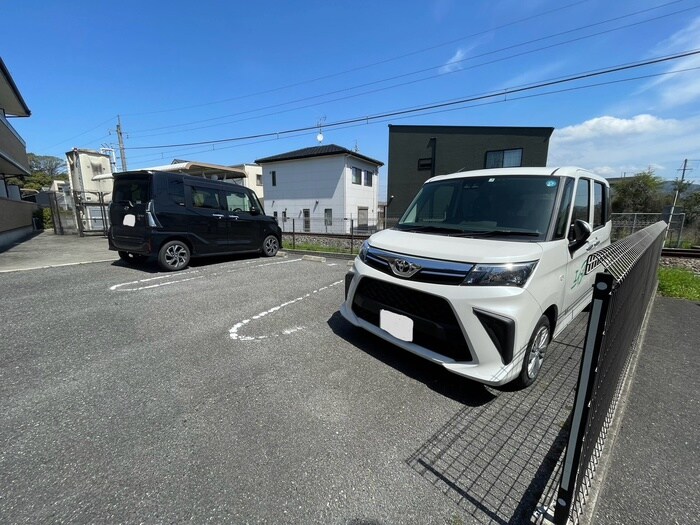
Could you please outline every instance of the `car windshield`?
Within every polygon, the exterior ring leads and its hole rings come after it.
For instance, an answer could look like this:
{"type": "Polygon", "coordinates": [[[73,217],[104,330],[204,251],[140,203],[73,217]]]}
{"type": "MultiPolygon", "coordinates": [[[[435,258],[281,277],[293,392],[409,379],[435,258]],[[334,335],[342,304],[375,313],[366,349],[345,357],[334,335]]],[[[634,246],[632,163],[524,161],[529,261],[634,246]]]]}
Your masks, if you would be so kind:
{"type": "Polygon", "coordinates": [[[453,178],[428,183],[423,186],[397,225],[397,229],[442,235],[468,237],[510,237],[516,240],[543,240],[550,225],[560,177],[495,175],[489,176],[453,178]]]}
{"type": "Polygon", "coordinates": [[[129,177],[117,178],[114,183],[113,190],[113,202],[118,203],[123,203],[133,205],[147,202],[149,193],[149,178],[141,176],[131,176],[129,177]]]}

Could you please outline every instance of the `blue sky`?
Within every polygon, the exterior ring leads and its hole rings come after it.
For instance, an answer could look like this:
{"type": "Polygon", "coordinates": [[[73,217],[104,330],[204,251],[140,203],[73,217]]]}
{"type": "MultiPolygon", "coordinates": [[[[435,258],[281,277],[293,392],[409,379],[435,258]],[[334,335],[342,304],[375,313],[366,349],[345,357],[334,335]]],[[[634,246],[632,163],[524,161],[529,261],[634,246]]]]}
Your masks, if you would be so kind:
{"type": "MultiPolygon", "coordinates": [[[[387,163],[389,124],[515,126],[550,126],[556,128],[550,144],[549,165],[578,165],[608,176],[635,173],[651,165],[662,178],[675,179],[685,157],[691,159],[689,178],[700,171],[700,68],[700,55],[503,96],[502,91],[700,49],[700,1],[696,0],[607,0],[398,1],[188,1],[52,2],[33,0],[13,2],[3,1],[3,42],[0,53],[33,115],[11,120],[34,154],[61,156],[74,147],[96,149],[106,144],[116,147],[116,115],[121,115],[129,170],[168,163],[177,158],[232,165],[316,144],[317,124],[323,123],[324,144],[336,143],[387,163]],[[395,117],[373,118],[393,111],[501,93],[494,97],[395,117]],[[257,136],[261,137],[191,146],[162,146],[257,136]],[[371,116],[352,125],[334,126],[337,122],[371,116]]],[[[384,189],[387,168],[380,169],[384,189]]]]}

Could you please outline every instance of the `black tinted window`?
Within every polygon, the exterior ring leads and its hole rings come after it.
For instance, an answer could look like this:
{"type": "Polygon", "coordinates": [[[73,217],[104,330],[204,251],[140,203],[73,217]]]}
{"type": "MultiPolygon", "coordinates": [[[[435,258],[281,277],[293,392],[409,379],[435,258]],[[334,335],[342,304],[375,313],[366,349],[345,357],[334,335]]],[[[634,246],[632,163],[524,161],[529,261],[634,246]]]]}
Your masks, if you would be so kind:
{"type": "Polygon", "coordinates": [[[604,211],[604,184],[595,181],[594,185],[593,220],[593,228],[597,228],[603,226],[605,222],[604,211]]]}
{"type": "Polygon", "coordinates": [[[184,206],[185,201],[184,190],[184,185],[182,180],[174,179],[169,179],[168,181],[167,190],[168,194],[173,201],[178,204],[184,206]]]}
{"type": "Polygon", "coordinates": [[[146,203],[149,199],[149,179],[143,178],[136,178],[118,179],[114,181],[113,196],[113,201],[118,202],[131,203],[132,205],[146,203]]]}
{"type": "Polygon", "coordinates": [[[197,208],[221,209],[218,190],[208,188],[192,187],[192,205],[197,208]]]}

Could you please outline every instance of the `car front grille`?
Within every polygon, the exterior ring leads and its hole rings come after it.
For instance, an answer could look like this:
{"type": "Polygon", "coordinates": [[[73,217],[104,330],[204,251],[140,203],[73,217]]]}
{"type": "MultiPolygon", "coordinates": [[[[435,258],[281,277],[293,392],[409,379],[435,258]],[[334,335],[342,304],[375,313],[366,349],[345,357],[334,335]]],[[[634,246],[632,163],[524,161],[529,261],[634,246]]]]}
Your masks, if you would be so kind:
{"type": "Polygon", "coordinates": [[[360,318],[378,327],[380,323],[380,310],[386,310],[411,318],[414,324],[413,343],[456,361],[464,362],[472,361],[471,354],[458,321],[449,303],[443,298],[409,288],[367,277],[362,277],[353,296],[352,311],[360,318]]]}

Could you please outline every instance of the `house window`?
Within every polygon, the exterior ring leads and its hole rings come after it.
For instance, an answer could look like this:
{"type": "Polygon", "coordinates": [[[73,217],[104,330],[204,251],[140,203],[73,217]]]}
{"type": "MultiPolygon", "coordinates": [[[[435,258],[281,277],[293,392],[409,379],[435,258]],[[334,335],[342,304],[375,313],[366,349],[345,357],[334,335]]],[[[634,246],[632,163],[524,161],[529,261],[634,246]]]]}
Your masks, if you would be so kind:
{"type": "Polygon", "coordinates": [[[272,181],[272,186],[276,186],[277,184],[276,175],[276,171],[272,171],[270,172],[272,181]]]}
{"type": "Polygon", "coordinates": [[[282,221],[285,222],[287,221],[287,213],[286,208],[282,213],[282,221]]]}
{"type": "Polygon", "coordinates": [[[522,148],[517,149],[486,151],[485,168],[494,168],[517,167],[522,166],[522,148]]]}
{"type": "Polygon", "coordinates": [[[324,218],[325,226],[331,226],[332,224],[332,209],[328,208],[324,210],[324,218]]]}
{"type": "Polygon", "coordinates": [[[371,187],[373,184],[373,172],[368,170],[364,171],[364,185],[367,186],[371,187]]]}
{"type": "Polygon", "coordinates": [[[278,213],[279,212],[275,211],[273,212],[273,216],[275,220],[275,222],[278,222],[278,213]]]}
{"type": "Polygon", "coordinates": [[[263,186],[262,178],[262,174],[256,174],[256,185],[259,186],[263,186]]]}
{"type": "Polygon", "coordinates": [[[310,232],[310,209],[303,209],[303,231],[306,232],[310,232]]]}
{"type": "Polygon", "coordinates": [[[366,230],[368,227],[368,208],[364,207],[358,207],[358,228],[366,230]]]}
{"type": "Polygon", "coordinates": [[[362,172],[363,171],[358,168],[354,167],[352,169],[352,183],[354,184],[361,185],[362,181],[361,180],[362,172]]]}
{"type": "Polygon", "coordinates": [[[417,169],[418,171],[422,171],[431,170],[432,168],[433,163],[433,159],[431,158],[420,158],[419,160],[418,158],[417,169]]]}

